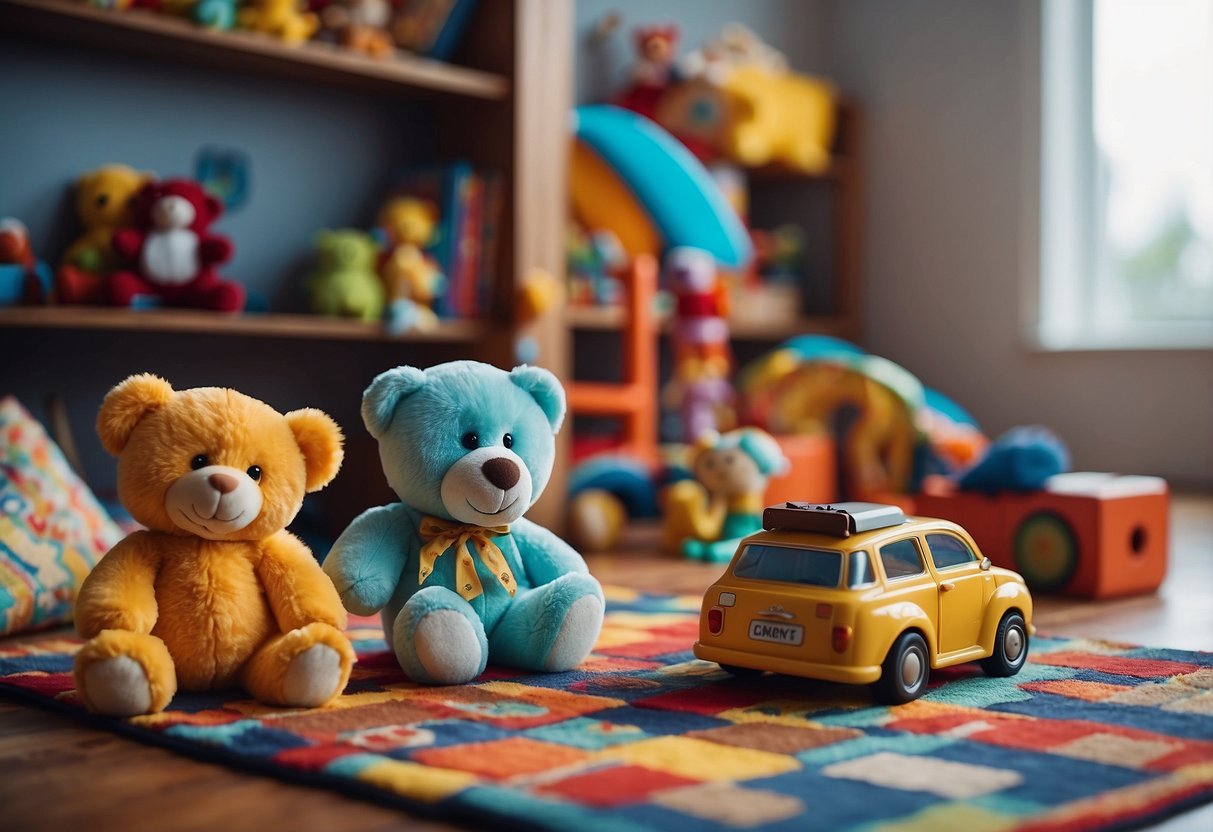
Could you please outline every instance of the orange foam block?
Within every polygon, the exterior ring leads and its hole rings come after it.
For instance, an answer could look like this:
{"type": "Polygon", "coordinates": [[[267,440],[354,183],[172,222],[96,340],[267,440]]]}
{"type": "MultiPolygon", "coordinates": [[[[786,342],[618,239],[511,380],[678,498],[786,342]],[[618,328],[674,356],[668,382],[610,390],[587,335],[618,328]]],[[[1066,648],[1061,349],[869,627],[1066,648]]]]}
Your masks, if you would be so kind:
{"type": "Polygon", "coordinates": [[[835,442],[826,435],[805,434],[774,436],[790,464],[789,471],[770,478],[764,500],[766,506],[786,501],[806,501],[820,503],[829,503],[837,500],[837,459],[835,442]]]}
{"type": "Polygon", "coordinates": [[[1007,492],[992,496],[967,492],[949,491],[936,485],[916,497],[919,515],[945,518],[964,526],[985,554],[996,564],[1020,572],[1033,590],[1094,598],[1110,598],[1151,592],[1158,588],[1166,573],[1169,521],[1169,490],[1160,478],[1074,472],[1050,478],[1043,490],[1024,493],[1007,492]]]}

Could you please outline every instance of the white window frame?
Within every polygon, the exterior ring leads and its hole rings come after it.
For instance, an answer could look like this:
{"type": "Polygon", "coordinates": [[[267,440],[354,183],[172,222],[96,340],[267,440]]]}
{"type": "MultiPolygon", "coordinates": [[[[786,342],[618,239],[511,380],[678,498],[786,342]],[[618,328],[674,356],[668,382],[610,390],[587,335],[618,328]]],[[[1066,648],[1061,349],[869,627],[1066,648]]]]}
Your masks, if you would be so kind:
{"type": "Polygon", "coordinates": [[[1025,188],[1025,233],[1036,242],[1024,296],[1026,339],[1031,348],[1046,351],[1180,349],[1213,349],[1213,323],[1201,321],[1151,322],[1101,321],[1098,315],[1080,314],[1078,310],[1098,303],[1101,274],[1107,274],[1099,260],[1107,250],[1101,238],[1104,225],[1096,213],[1102,210],[1095,164],[1094,103],[1094,0],[1042,0],[1029,6],[1039,15],[1028,27],[1026,102],[1040,101],[1034,116],[1025,118],[1026,129],[1032,134],[1024,162],[1031,170],[1029,182],[1037,186],[1025,188]]]}

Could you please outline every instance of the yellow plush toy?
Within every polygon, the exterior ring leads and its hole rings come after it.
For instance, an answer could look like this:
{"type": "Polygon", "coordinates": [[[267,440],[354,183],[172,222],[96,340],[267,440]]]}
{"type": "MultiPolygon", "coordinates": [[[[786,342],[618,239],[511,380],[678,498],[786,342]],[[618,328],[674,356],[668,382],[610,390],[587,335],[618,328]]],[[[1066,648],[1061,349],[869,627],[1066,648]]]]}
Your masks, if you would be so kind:
{"type": "Polygon", "coordinates": [[[346,616],[335,589],[303,543],[284,530],[298,512],[305,492],[318,491],[336,475],[342,459],[342,433],[328,416],[312,408],[281,414],[261,402],[230,389],[202,388],[177,392],[161,378],[146,374],[130,377],[106,395],[96,425],[105,448],[118,457],[118,491],[124,505],[147,530],[132,533],[104,556],[82,586],[76,605],[76,629],[88,640],[75,658],[74,675],[79,695],[90,710],[115,717],[154,713],[166,707],[177,689],[200,691],[240,685],[262,703],[296,707],[321,706],[344,690],[355,655],[342,630],[346,616]]]}
{"type": "Polygon", "coordinates": [[[65,254],[56,278],[58,301],[66,303],[107,303],[105,278],[120,265],[112,247],[112,240],[116,229],[133,226],[133,205],[135,196],[144,185],[156,179],[151,172],[141,172],[123,164],[110,164],[84,174],[76,182],[76,210],[85,231],[74,241],[65,254]]]}
{"type": "Polygon", "coordinates": [[[318,16],[303,9],[306,5],[298,0],[253,0],[248,7],[239,12],[238,20],[241,27],[277,38],[287,44],[294,46],[304,43],[316,33],[320,22],[318,16]]]}
{"type": "Polygon", "coordinates": [[[695,479],[683,480],[670,485],[663,494],[664,513],[663,530],[666,547],[673,551],[681,551],[686,557],[714,562],[724,562],[731,558],[740,539],[762,529],[763,498],[770,477],[785,472],[789,464],[778,444],[769,434],[757,428],[745,427],[724,434],[706,433],[698,440],[692,451],[692,468],[695,479]]]}
{"type": "Polygon", "coordinates": [[[777,163],[807,173],[821,173],[829,167],[836,126],[836,92],[826,81],[790,72],[778,72],[760,65],[745,65],[720,72],[721,78],[701,76],[675,86],[663,95],[656,109],[656,120],[677,137],[750,168],[777,163]]]}
{"type": "Polygon", "coordinates": [[[379,213],[378,224],[389,236],[389,252],[379,270],[385,286],[389,318],[389,329],[434,329],[438,319],[431,308],[441,290],[444,278],[435,261],[425,250],[434,237],[438,218],[437,208],[430,202],[411,197],[398,197],[388,201],[379,213]]]}
{"type": "Polygon", "coordinates": [[[776,162],[809,173],[821,173],[828,167],[835,126],[835,94],[832,86],[821,80],[793,73],[773,73],[759,66],[746,66],[731,72],[724,82],[724,89],[736,102],[733,111],[735,116],[725,134],[725,153],[742,164],[751,167],[776,162]]]}

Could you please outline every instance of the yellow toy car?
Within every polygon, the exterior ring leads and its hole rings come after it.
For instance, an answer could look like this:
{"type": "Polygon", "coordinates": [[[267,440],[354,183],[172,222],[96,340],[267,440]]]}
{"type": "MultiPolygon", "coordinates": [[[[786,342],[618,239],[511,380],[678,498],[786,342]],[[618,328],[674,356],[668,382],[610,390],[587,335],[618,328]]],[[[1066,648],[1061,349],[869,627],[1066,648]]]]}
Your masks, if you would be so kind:
{"type": "Polygon", "coordinates": [[[906,516],[895,506],[852,502],[824,506],[791,502],[764,510],[762,531],[743,539],[723,576],[705,594],[695,655],[738,675],[767,671],[853,684],[870,684],[877,701],[892,705],[913,701],[925,692],[930,670],[977,660],[989,676],[1003,677],[1017,674],[1026,661],[1032,627],[1032,599],[1020,575],[992,565],[961,526],[944,520],[906,516]]]}

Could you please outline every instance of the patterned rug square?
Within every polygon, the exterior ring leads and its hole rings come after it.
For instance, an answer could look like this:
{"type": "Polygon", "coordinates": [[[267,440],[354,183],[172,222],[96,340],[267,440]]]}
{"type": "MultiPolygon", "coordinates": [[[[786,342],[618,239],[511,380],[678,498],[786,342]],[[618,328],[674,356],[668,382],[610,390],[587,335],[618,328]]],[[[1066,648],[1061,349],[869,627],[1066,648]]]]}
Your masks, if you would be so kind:
{"type": "Polygon", "coordinates": [[[865,689],[785,677],[735,678],[691,655],[700,600],[608,588],[608,612],[601,640],[591,657],[574,672],[538,676],[495,667],[469,686],[429,688],[409,683],[387,650],[377,619],[355,619],[349,631],[360,656],[346,694],[322,710],[289,710],[263,706],[238,693],[177,696],[169,711],[118,721],[85,714],[69,675],[76,639],[8,641],[0,650],[0,692],[73,714],[91,725],[208,760],[405,808],[420,815],[491,828],[610,830],[750,829],[755,830],[851,829],[1084,830],[1136,827],[1213,799],[1213,654],[1151,649],[1094,641],[1035,638],[1025,670],[1012,679],[987,679],[975,665],[939,671],[922,699],[897,708],[875,707],[865,689]]]}

